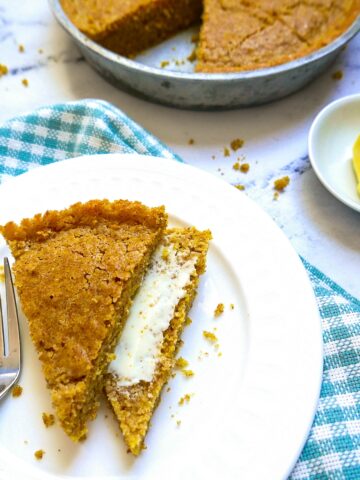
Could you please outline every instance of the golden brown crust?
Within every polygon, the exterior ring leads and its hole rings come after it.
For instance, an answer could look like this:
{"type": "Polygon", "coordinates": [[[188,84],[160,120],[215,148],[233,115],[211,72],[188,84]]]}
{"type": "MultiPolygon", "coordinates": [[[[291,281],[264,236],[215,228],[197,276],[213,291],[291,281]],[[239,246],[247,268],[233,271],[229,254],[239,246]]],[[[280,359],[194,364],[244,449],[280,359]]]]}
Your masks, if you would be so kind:
{"type": "Polygon", "coordinates": [[[198,57],[197,71],[210,73],[223,72],[229,72],[260,69],[284,63],[306,55],[328,44],[346,30],[356,18],[360,11],[360,4],[359,0],[249,0],[205,0],[204,5],[203,23],[200,36],[200,41],[197,53],[198,57]]]}
{"type": "Polygon", "coordinates": [[[175,363],[175,355],[180,342],[180,337],[185,324],[188,312],[195,297],[200,275],[205,271],[207,250],[211,235],[209,231],[200,232],[194,228],[172,229],[166,232],[166,240],[185,255],[196,255],[197,259],[195,271],[191,277],[191,281],[186,289],[187,293],[179,302],[175,310],[174,316],[169,327],[164,333],[163,342],[159,359],[157,363],[155,372],[152,382],[142,382],[128,387],[120,387],[117,383],[117,378],[112,374],[108,374],[106,384],[106,394],[117,418],[126,443],[133,454],[138,455],[142,449],[145,436],[149,427],[149,422],[160,399],[161,390],[169,379],[175,363]]]}
{"type": "Polygon", "coordinates": [[[111,358],[111,354],[124,324],[132,298],[139,285],[152,253],[161,238],[167,219],[163,207],[151,209],[137,202],[120,201],[110,202],[106,200],[78,203],[63,211],[50,211],[22,221],[20,225],[8,223],[0,230],[9,244],[16,261],[14,266],[15,282],[23,310],[29,322],[30,332],[40,358],[47,383],[52,392],[52,400],[61,424],[71,438],[78,441],[86,432],[86,420],[95,416],[103,374],[111,358]]]}

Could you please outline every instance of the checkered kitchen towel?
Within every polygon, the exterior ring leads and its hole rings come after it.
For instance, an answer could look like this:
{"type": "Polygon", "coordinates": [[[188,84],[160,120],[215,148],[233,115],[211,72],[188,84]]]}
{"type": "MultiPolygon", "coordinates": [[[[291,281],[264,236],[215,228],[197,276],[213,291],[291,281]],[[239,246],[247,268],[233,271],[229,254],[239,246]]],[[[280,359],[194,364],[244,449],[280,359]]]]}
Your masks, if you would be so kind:
{"type": "MultiPolygon", "coordinates": [[[[313,480],[337,479],[360,480],[360,302],[352,297],[311,265],[304,261],[315,292],[323,324],[324,350],[324,374],[319,407],[307,442],[290,478],[294,480],[302,479],[313,480]]],[[[17,117],[0,126],[0,182],[7,176],[17,175],[35,167],[71,157],[87,154],[118,152],[148,154],[182,161],[164,145],[114,107],[102,101],[88,100],[42,108],[33,113],[17,117]]]]}

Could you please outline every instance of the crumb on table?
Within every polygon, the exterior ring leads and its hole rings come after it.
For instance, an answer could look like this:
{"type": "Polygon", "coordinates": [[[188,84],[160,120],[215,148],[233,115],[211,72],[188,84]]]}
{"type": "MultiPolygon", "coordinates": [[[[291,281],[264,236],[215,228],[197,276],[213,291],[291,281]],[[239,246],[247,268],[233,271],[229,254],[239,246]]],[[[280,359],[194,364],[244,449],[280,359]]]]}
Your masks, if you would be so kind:
{"type": "Polygon", "coordinates": [[[37,460],[41,460],[43,457],[45,453],[45,451],[41,449],[40,449],[36,451],[35,450],[34,455],[37,460]]]}
{"type": "Polygon", "coordinates": [[[244,163],[240,165],[240,171],[243,173],[247,173],[249,171],[250,167],[249,163],[244,163]]]}
{"type": "Polygon", "coordinates": [[[169,61],[165,60],[160,63],[160,67],[163,68],[167,67],[170,63],[169,61]]]}
{"type": "Polygon", "coordinates": [[[24,87],[28,87],[29,86],[29,82],[28,79],[24,78],[23,80],[22,78],[22,84],[24,87]]]}
{"type": "Polygon", "coordinates": [[[48,414],[44,412],[42,414],[42,418],[43,422],[46,427],[47,428],[53,425],[54,425],[55,421],[55,416],[52,414],[48,414]]]}
{"type": "Polygon", "coordinates": [[[235,306],[232,302],[230,305],[230,309],[233,310],[234,310],[235,306]]]}
{"type": "Polygon", "coordinates": [[[15,385],[12,390],[12,397],[16,398],[21,396],[22,392],[23,392],[23,388],[19,385],[15,385]]]}
{"type": "Polygon", "coordinates": [[[224,157],[229,157],[230,155],[230,151],[228,147],[224,147],[223,153],[224,155],[224,157]]]}
{"type": "Polygon", "coordinates": [[[185,322],[185,326],[187,326],[191,324],[192,323],[192,319],[188,316],[187,315],[185,322]]]}
{"type": "Polygon", "coordinates": [[[278,179],[274,181],[274,187],[278,192],[282,191],[289,185],[290,181],[290,180],[289,176],[285,176],[283,177],[278,179]]]}
{"type": "Polygon", "coordinates": [[[23,44],[19,44],[18,46],[18,50],[20,53],[24,53],[25,49],[24,45],[23,44]]]}
{"type": "Polygon", "coordinates": [[[332,75],[332,79],[335,80],[341,80],[343,77],[343,72],[340,70],[335,71],[332,75]]]}
{"type": "Polygon", "coordinates": [[[241,191],[244,191],[245,190],[245,186],[241,184],[237,184],[233,186],[236,186],[234,187],[241,191]]]}
{"type": "Polygon", "coordinates": [[[244,143],[244,140],[238,138],[233,140],[232,141],[230,144],[232,150],[235,151],[236,151],[242,147],[243,147],[244,143]]]}
{"type": "Polygon", "coordinates": [[[273,200],[277,201],[279,198],[279,193],[278,191],[274,192],[273,199],[273,200]]]}
{"type": "Polygon", "coordinates": [[[190,138],[188,142],[189,145],[193,145],[195,142],[193,138],[190,138]]]}
{"type": "Polygon", "coordinates": [[[223,303],[219,303],[216,307],[214,311],[214,317],[219,317],[224,311],[224,305],[223,303]]]}
{"type": "Polygon", "coordinates": [[[194,374],[193,370],[186,369],[182,369],[181,372],[185,377],[190,377],[194,376],[194,374]]]}
{"type": "Polygon", "coordinates": [[[9,71],[7,66],[3,64],[0,63],[0,77],[7,74],[8,72],[9,71]]]}

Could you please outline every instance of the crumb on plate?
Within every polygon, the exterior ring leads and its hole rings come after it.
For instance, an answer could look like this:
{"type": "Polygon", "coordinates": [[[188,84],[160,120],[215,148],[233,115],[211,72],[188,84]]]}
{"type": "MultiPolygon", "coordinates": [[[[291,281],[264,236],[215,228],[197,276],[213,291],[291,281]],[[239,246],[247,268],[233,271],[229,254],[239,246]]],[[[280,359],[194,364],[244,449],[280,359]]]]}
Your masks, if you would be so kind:
{"type": "Polygon", "coordinates": [[[43,422],[46,427],[47,428],[53,425],[54,425],[55,421],[55,417],[52,413],[48,414],[44,412],[42,414],[42,418],[43,422]]]}
{"type": "Polygon", "coordinates": [[[219,317],[224,311],[224,305],[223,303],[219,303],[216,307],[214,311],[214,317],[219,317]]]}
{"type": "Polygon", "coordinates": [[[188,366],[189,364],[187,360],[182,357],[179,357],[176,361],[175,366],[176,368],[181,369],[182,369],[188,366]]]}
{"type": "Polygon", "coordinates": [[[196,48],[193,49],[193,50],[187,58],[188,61],[192,63],[196,61],[197,57],[196,52],[196,48]]]}
{"type": "Polygon", "coordinates": [[[42,460],[43,457],[45,453],[45,451],[41,449],[40,449],[36,451],[35,450],[34,455],[37,460],[42,460]]]}
{"type": "Polygon", "coordinates": [[[211,332],[207,331],[204,330],[203,333],[204,338],[213,343],[217,341],[217,338],[215,334],[211,332]]]}
{"type": "Polygon", "coordinates": [[[180,406],[184,405],[185,401],[187,403],[189,403],[190,399],[191,399],[191,395],[190,394],[186,394],[182,397],[181,397],[178,403],[180,406]]]}

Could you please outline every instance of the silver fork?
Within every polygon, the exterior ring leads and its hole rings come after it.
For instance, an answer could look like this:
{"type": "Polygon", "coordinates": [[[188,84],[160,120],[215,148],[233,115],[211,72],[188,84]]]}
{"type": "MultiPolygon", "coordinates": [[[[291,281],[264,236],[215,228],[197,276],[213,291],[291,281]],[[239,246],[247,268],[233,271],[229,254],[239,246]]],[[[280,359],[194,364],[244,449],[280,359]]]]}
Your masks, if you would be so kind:
{"type": "Polygon", "coordinates": [[[6,316],[8,335],[8,344],[6,350],[4,339],[4,320],[2,311],[1,298],[0,299],[0,400],[4,397],[15,383],[20,374],[21,366],[21,352],[18,315],[13,282],[9,263],[7,257],[4,260],[5,286],[5,292],[7,309],[6,316]]]}

